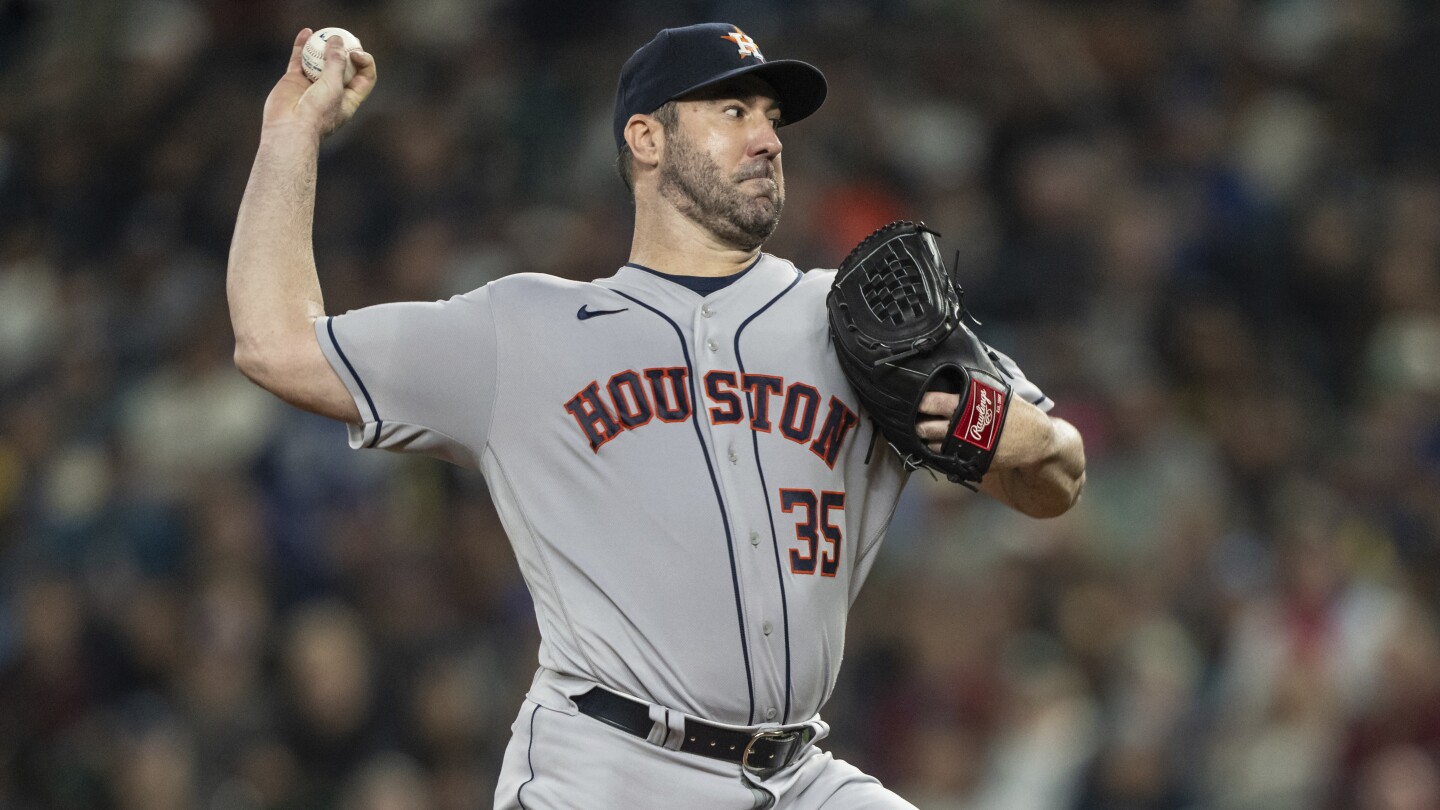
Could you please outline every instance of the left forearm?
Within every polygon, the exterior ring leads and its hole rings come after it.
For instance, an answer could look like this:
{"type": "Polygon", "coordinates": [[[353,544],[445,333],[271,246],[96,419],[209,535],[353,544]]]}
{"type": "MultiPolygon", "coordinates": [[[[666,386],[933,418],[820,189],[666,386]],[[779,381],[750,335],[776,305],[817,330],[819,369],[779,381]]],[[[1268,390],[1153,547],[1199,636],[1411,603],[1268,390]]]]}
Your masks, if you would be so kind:
{"type": "Polygon", "coordinates": [[[980,488],[986,493],[1025,514],[1034,517],[1055,517],[1069,510],[1078,500],[1085,481],[1085,459],[1082,439],[1074,426],[1062,419],[1050,417],[1033,405],[1017,398],[1011,405],[995,456],[980,488]]]}

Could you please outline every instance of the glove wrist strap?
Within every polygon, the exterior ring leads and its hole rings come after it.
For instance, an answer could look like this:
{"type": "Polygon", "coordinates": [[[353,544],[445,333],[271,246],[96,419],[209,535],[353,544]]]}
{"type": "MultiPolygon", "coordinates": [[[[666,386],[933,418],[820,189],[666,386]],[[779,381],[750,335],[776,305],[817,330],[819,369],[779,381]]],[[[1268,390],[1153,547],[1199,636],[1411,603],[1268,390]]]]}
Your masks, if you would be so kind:
{"type": "Polygon", "coordinates": [[[1011,387],[1007,382],[975,369],[967,369],[970,379],[964,398],[952,417],[946,439],[941,448],[941,455],[967,460],[972,474],[958,476],[978,482],[989,467],[1002,432],[1010,401],[1011,387]]]}

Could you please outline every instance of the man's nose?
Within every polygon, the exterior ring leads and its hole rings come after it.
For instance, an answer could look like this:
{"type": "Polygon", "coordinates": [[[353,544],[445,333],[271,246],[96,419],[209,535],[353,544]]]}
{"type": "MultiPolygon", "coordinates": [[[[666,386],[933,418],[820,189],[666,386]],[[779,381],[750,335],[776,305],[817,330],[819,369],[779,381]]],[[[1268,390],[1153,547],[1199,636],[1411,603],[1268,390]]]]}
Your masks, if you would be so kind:
{"type": "Polygon", "coordinates": [[[763,123],[757,126],[750,139],[749,155],[753,157],[761,157],[774,158],[779,156],[783,147],[776,128],[768,119],[763,119],[763,123]]]}

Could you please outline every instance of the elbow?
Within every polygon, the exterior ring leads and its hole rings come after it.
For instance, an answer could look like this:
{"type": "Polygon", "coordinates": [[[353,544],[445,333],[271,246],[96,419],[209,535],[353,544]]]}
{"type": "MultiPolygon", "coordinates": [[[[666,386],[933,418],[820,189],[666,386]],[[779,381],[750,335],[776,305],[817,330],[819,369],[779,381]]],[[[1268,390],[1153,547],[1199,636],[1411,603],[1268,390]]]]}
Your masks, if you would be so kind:
{"type": "Polygon", "coordinates": [[[1043,518],[1058,517],[1068,512],[1079,502],[1086,483],[1086,460],[1082,438],[1071,424],[1057,419],[1051,421],[1056,431],[1056,449],[1046,464],[1043,478],[1046,482],[1046,497],[1039,499],[1032,517],[1043,518]]]}
{"type": "Polygon", "coordinates": [[[313,413],[353,424],[360,422],[359,412],[340,378],[332,370],[312,334],[297,331],[268,339],[256,339],[238,332],[233,357],[234,365],[242,374],[258,386],[288,404],[313,413]]]}
{"type": "Polygon", "coordinates": [[[265,387],[264,382],[266,369],[274,364],[267,362],[267,354],[252,341],[247,341],[241,338],[237,337],[233,358],[234,365],[243,375],[261,387],[265,387]]]}
{"type": "Polygon", "coordinates": [[[1056,518],[1068,512],[1079,502],[1085,483],[1085,474],[1083,470],[1076,476],[1067,476],[1055,482],[1048,497],[1036,500],[1023,510],[1029,517],[1043,519],[1056,518]]]}
{"type": "Polygon", "coordinates": [[[232,358],[235,368],[248,378],[254,380],[252,371],[256,366],[257,360],[253,352],[244,346],[241,342],[237,340],[234,352],[232,358]]]}
{"type": "Polygon", "coordinates": [[[1086,482],[1086,467],[1083,443],[1077,431],[1068,422],[1052,418],[1049,423],[1051,430],[1043,452],[1033,461],[999,471],[995,482],[986,486],[987,492],[1027,517],[1044,519],[1058,517],[1070,511],[1079,501],[1086,482]]]}
{"type": "Polygon", "coordinates": [[[237,336],[233,360],[235,366],[243,375],[262,388],[283,398],[282,385],[289,376],[293,375],[296,362],[294,351],[282,343],[248,340],[237,336]]]}
{"type": "Polygon", "coordinates": [[[1066,507],[1066,511],[1078,504],[1082,495],[1086,481],[1086,473],[1082,470],[1078,476],[1074,479],[1069,497],[1068,505],[1066,507]]]}
{"type": "Polygon", "coordinates": [[[1036,483],[1029,487],[1014,487],[1024,493],[1019,497],[1013,497],[1008,501],[1021,515],[1043,519],[1050,517],[1059,517],[1074,508],[1074,504],[1080,503],[1080,494],[1084,489],[1084,468],[1072,472],[1051,466],[1040,479],[1030,479],[1036,483]]]}

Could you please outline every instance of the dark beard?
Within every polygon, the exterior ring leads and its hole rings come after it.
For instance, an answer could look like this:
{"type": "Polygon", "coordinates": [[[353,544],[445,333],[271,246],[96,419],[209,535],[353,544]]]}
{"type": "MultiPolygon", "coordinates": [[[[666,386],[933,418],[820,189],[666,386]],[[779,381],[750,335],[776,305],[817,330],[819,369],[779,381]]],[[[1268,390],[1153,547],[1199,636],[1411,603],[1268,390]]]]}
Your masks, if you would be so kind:
{"type": "Polygon", "coordinates": [[[742,192],[732,178],[727,181],[719,167],[710,157],[699,150],[675,127],[668,130],[666,156],[660,167],[659,193],[689,219],[705,228],[722,240],[745,250],[755,250],[773,233],[778,224],[784,202],[783,178],[776,169],[773,177],[777,185],[774,198],[752,197],[742,192]]]}

